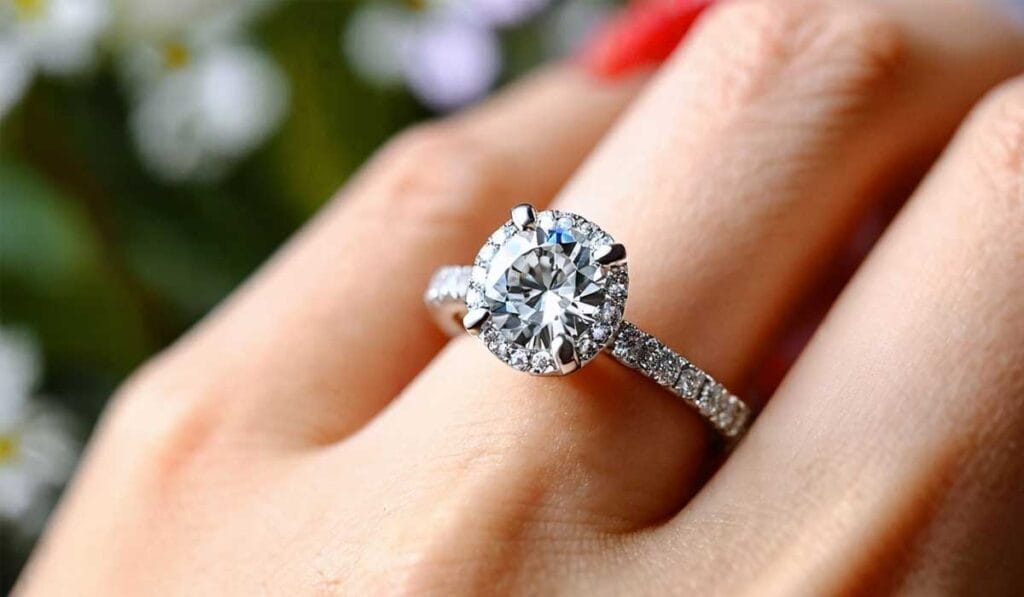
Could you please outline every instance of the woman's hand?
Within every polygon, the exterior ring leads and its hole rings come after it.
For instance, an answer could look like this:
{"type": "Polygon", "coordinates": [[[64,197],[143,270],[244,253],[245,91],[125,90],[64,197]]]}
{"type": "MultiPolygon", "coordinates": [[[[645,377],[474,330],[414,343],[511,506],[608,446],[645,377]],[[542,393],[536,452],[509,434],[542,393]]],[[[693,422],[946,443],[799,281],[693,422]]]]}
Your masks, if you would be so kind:
{"type": "Polygon", "coordinates": [[[540,74],[469,113],[400,135],[300,237],[202,325],[139,373],[118,395],[54,524],[18,589],[25,594],[501,593],[794,594],[909,592],[928,594],[1009,594],[1024,589],[1024,201],[1024,80],[997,85],[1024,67],[1022,34],[986,3],[953,0],[829,1],[736,0],[714,9],[635,102],[642,80],[599,85],[566,66],[540,74]],[[435,266],[467,261],[515,203],[527,201],[583,213],[629,245],[632,280],[629,316],[738,391],[811,284],[862,216],[911,179],[987,93],[862,267],[748,435],[705,485],[710,435],[697,415],[654,384],[604,357],[569,379],[534,378],[509,370],[473,340],[445,341],[421,306],[422,291],[435,266]]]}

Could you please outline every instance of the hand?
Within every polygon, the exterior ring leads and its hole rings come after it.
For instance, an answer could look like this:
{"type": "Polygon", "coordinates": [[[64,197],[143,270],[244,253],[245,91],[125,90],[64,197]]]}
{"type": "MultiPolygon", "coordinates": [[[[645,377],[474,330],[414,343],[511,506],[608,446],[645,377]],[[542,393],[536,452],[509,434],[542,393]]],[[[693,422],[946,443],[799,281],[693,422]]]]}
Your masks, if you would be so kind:
{"type": "Polygon", "coordinates": [[[137,374],[118,395],[53,526],[18,588],[24,594],[581,593],[793,595],[838,593],[1009,594],[1024,590],[1024,198],[1024,81],[1005,83],[982,100],[844,292],[749,434],[705,485],[710,438],[700,418],[651,382],[604,357],[568,379],[534,378],[507,369],[471,338],[446,343],[421,306],[421,293],[435,266],[469,261],[482,240],[522,200],[584,213],[629,245],[632,280],[629,316],[743,395],[744,381],[853,225],[938,151],[980,97],[1024,66],[1022,34],[982,1],[896,0],[889,2],[737,0],[715,8],[635,102],[642,80],[601,86],[566,66],[537,75],[471,112],[400,135],[297,239],[198,328],[137,374]]]}

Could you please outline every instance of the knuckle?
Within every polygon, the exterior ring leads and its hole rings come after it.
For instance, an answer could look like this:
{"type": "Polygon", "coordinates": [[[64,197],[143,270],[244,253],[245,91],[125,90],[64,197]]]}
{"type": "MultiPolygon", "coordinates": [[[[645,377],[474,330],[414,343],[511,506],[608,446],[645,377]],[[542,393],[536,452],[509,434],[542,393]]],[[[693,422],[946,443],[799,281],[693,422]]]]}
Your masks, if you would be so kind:
{"type": "Polygon", "coordinates": [[[977,110],[973,144],[978,149],[976,162],[984,171],[987,178],[1001,189],[1016,189],[1018,194],[1023,193],[1024,177],[1024,77],[1003,84],[988,95],[982,102],[977,110]]]}
{"type": "Polygon", "coordinates": [[[902,69],[907,53],[903,30],[877,7],[866,4],[850,2],[824,4],[819,11],[820,31],[810,35],[806,56],[817,63],[824,85],[840,95],[850,94],[857,98],[875,99],[881,96],[880,91],[902,69]]]}
{"type": "Polygon", "coordinates": [[[815,2],[809,19],[805,20],[803,34],[810,36],[806,41],[807,45],[821,51],[837,48],[839,53],[848,57],[851,62],[862,65],[866,68],[885,72],[900,64],[905,51],[905,41],[902,28],[880,8],[868,3],[839,1],[835,0],[828,2],[815,2]]]}
{"type": "Polygon", "coordinates": [[[848,106],[852,102],[859,106],[879,98],[886,82],[900,69],[906,55],[904,35],[899,26],[879,9],[865,3],[823,0],[795,0],[784,2],[768,0],[740,0],[726,4],[711,14],[694,42],[698,55],[705,55],[706,60],[699,60],[716,81],[717,96],[742,102],[777,89],[780,85],[827,98],[837,107],[848,106]]]}
{"type": "Polygon", "coordinates": [[[792,10],[783,9],[784,4],[777,4],[767,0],[739,0],[722,5],[709,13],[697,34],[694,43],[715,46],[721,46],[722,50],[748,51],[756,49],[774,50],[771,54],[776,55],[782,52],[787,42],[788,35],[799,26],[799,19],[792,10]]]}
{"type": "Polygon", "coordinates": [[[693,37],[691,63],[683,67],[694,72],[701,80],[704,88],[710,87],[712,97],[718,105],[727,109],[746,102],[779,70],[785,55],[787,32],[795,26],[787,14],[777,10],[769,3],[758,0],[741,0],[725,4],[710,13],[693,37]]]}
{"type": "Polygon", "coordinates": [[[123,445],[131,445],[136,474],[153,483],[158,492],[165,493],[200,462],[212,454],[213,448],[223,436],[228,423],[222,400],[224,393],[217,384],[179,375],[180,371],[165,361],[177,356],[162,355],[131,377],[114,398],[111,407],[111,434],[123,445]]]}
{"type": "Polygon", "coordinates": [[[462,129],[456,120],[420,125],[404,132],[386,146],[374,164],[373,192],[367,194],[371,209],[395,212],[428,221],[459,219],[467,215],[482,197],[498,191],[500,161],[489,146],[476,140],[462,129]]]}

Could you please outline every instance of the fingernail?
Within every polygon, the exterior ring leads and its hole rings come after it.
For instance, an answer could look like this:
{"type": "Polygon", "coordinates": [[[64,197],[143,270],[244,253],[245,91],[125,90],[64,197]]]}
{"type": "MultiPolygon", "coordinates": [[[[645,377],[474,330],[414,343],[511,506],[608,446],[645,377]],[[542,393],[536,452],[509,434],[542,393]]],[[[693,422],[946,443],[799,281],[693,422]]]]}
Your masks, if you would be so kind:
{"type": "Polygon", "coordinates": [[[599,78],[614,79],[628,74],[640,68],[655,66],[665,60],[684,37],[699,16],[715,0],[648,0],[634,3],[612,18],[604,25],[584,48],[580,56],[581,61],[587,70],[599,78]]]}

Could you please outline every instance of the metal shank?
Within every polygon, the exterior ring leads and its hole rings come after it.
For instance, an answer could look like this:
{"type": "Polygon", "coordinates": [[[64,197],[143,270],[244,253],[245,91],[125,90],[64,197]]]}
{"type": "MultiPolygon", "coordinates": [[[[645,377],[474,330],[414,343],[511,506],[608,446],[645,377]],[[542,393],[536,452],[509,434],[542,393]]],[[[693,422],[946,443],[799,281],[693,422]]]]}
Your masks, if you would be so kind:
{"type": "MultiPolygon", "coordinates": [[[[753,416],[750,407],[740,399],[729,392],[711,376],[649,334],[629,322],[622,322],[613,341],[606,350],[620,362],[650,378],[678,397],[695,410],[729,441],[734,441],[741,437],[753,416]]],[[[468,266],[447,266],[439,269],[432,278],[424,297],[425,303],[441,328],[452,337],[466,332],[464,318],[466,314],[465,298],[469,285],[472,268],[468,266]]],[[[554,355],[562,371],[568,373],[580,366],[567,349],[554,355]]],[[[469,323],[476,323],[476,317],[469,323]]]]}

